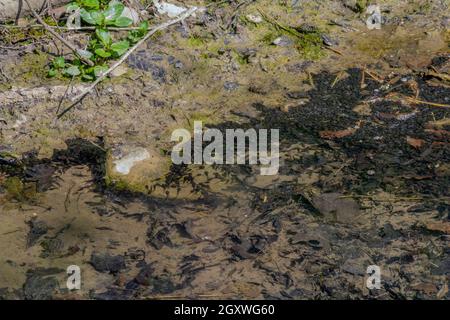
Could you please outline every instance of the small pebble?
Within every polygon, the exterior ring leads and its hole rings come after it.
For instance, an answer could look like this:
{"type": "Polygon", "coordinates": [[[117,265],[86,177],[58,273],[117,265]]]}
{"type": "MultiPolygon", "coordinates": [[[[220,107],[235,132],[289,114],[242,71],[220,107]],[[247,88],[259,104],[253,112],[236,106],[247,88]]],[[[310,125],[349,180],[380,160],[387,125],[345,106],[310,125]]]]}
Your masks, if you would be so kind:
{"type": "Polygon", "coordinates": [[[288,46],[292,44],[293,43],[291,39],[285,36],[281,36],[281,37],[276,38],[273,42],[274,45],[281,46],[288,46]]]}
{"type": "Polygon", "coordinates": [[[256,15],[248,14],[246,17],[248,20],[254,23],[261,23],[263,20],[261,16],[260,15],[256,15]]]}
{"type": "Polygon", "coordinates": [[[238,89],[239,85],[238,83],[234,82],[232,82],[228,81],[224,83],[224,89],[228,91],[233,91],[237,89],[238,89]]]}

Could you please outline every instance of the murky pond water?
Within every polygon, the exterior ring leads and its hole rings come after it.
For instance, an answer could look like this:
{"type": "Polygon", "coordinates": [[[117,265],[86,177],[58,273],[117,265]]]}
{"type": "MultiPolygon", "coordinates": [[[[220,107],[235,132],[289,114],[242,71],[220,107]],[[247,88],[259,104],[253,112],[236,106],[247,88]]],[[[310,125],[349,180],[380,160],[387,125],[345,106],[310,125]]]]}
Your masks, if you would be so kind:
{"type": "MultiPolygon", "coordinates": [[[[358,297],[395,298],[435,296],[445,284],[449,261],[448,248],[448,218],[448,138],[427,130],[436,118],[446,117],[447,110],[419,107],[378,91],[379,83],[367,78],[365,90],[355,90],[361,82],[361,69],[348,69],[346,78],[336,83],[334,76],[324,73],[314,77],[315,88],[303,94],[310,101],[290,108],[287,112],[254,104],[260,115],[242,124],[224,123],[215,126],[222,128],[237,126],[281,128],[281,162],[280,175],[273,177],[258,176],[258,169],[247,166],[204,166],[172,167],[168,186],[194,189],[196,197],[166,199],[142,193],[124,193],[108,188],[103,181],[106,154],[101,145],[81,140],[70,140],[68,149],[55,152],[51,160],[33,160],[32,156],[19,162],[2,158],[3,167],[0,230],[2,259],[0,281],[4,297],[125,299],[132,298],[352,298],[358,297]],[[371,265],[380,265],[383,271],[384,286],[381,291],[370,291],[365,287],[366,268],[371,265]],[[76,265],[82,269],[82,289],[73,294],[65,289],[66,267],[76,265]],[[420,147],[407,142],[409,136],[421,141],[420,147]],[[358,106],[370,104],[370,113],[358,106]]],[[[447,87],[432,87],[418,81],[424,99],[442,103],[450,94],[447,87]]],[[[397,95],[408,94],[411,88],[399,79],[397,95]]]]}

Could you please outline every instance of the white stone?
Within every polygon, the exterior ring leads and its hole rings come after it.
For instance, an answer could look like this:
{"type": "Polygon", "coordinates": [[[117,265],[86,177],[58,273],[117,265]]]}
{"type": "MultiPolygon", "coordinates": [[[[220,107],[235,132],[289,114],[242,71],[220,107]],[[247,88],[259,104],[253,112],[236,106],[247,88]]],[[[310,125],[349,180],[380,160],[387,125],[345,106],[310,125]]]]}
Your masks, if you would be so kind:
{"type": "Polygon", "coordinates": [[[150,158],[150,153],[144,148],[142,148],[138,147],[133,150],[120,158],[112,162],[115,164],[115,170],[119,173],[125,175],[129,174],[131,169],[136,165],[136,163],[143,161],[150,158]]]}
{"type": "Polygon", "coordinates": [[[181,14],[187,10],[186,8],[178,6],[165,2],[160,2],[156,0],[154,0],[154,4],[159,14],[166,14],[171,18],[179,16],[181,14]]]}

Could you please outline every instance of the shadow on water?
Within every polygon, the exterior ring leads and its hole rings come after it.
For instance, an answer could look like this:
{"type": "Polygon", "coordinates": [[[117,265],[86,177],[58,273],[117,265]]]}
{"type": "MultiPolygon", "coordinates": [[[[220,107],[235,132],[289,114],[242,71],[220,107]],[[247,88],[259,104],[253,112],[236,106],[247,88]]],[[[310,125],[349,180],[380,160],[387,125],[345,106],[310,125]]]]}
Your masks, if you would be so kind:
{"type": "MultiPolygon", "coordinates": [[[[346,177],[342,183],[342,191],[364,194],[379,188],[405,195],[416,194],[435,196],[448,196],[449,173],[447,164],[450,160],[448,138],[444,132],[430,130],[430,124],[437,119],[449,118],[448,109],[410,103],[387,98],[394,92],[400,95],[412,97],[414,93],[403,78],[389,87],[383,88],[378,82],[366,78],[364,89],[361,89],[362,69],[350,69],[345,72],[348,77],[336,82],[336,76],[326,72],[313,76],[315,88],[301,95],[307,102],[291,108],[286,112],[256,103],[255,107],[260,113],[261,118],[247,119],[246,128],[280,128],[281,152],[287,152],[292,145],[299,143],[314,144],[317,148],[333,153],[336,157],[333,161],[350,161],[343,169],[346,177]],[[407,142],[411,138],[418,139],[422,145],[418,149],[407,142]],[[365,112],[357,112],[358,108],[366,107],[365,112]],[[376,101],[369,104],[368,100],[376,101]]],[[[418,84],[421,100],[445,104],[450,96],[450,88],[442,86],[431,86],[421,77],[407,76],[408,81],[414,81],[418,84]]],[[[304,155],[294,160],[287,161],[286,166],[282,169],[285,173],[293,175],[298,174],[307,167],[315,164],[319,168],[327,164],[320,151],[315,156],[304,155]]],[[[237,124],[225,123],[221,127],[234,128],[237,124]]],[[[443,129],[449,129],[447,124],[443,129]]]]}

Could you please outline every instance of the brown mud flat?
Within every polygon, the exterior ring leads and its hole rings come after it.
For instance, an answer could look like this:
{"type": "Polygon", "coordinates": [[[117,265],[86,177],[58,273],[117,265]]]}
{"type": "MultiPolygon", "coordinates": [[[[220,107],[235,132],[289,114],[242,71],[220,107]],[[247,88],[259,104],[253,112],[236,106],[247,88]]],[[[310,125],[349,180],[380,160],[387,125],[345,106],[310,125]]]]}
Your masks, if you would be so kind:
{"type": "MultiPolygon", "coordinates": [[[[372,32],[350,31],[366,27],[359,21],[328,32],[340,40],[342,55],[331,53],[315,63],[294,47],[269,46],[259,40],[268,29],[233,20],[234,8],[223,7],[204,21],[214,40],[199,34],[184,39],[182,27],[173,35],[163,35],[130,59],[128,76],[111,81],[100,87],[98,97],[89,99],[58,123],[52,122],[56,102],[22,94],[20,103],[9,102],[1,109],[3,122],[0,155],[0,297],[8,299],[236,299],[448,299],[450,207],[449,202],[449,122],[450,88],[445,76],[449,74],[448,30],[443,32],[439,14],[422,27],[423,16],[411,14],[413,22],[401,24],[394,4],[387,28],[372,32]],[[188,126],[194,120],[202,120],[211,128],[280,128],[281,167],[278,177],[260,177],[258,168],[247,166],[173,166],[158,187],[169,190],[189,188],[196,197],[163,199],[148,193],[113,189],[104,178],[109,149],[117,144],[154,144],[166,152],[170,145],[163,141],[172,127],[188,126]],[[82,270],[82,290],[70,292],[66,289],[66,267],[77,264],[82,270]],[[382,271],[382,289],[366,289],[367,266],[378,265],[382,271]],[[214,21],[231,21],[235,31],[219,35],[220,23],[214,21]]],[[[319,24],[337,17],[325,16],[337,6],[349,18],[355,14],[332,1],[309,22],[319,24]]],[[[25,80],[19,65],[13,79],[28,88],[42,85],[42,79],[34,75],[25,80]]],[[[266,8],[267,12],[293,22],[295,15],[277,4],[266,8]]],[[[5,97],[16,100],[18,90],[4,91],[5,97]]],[[[256,13],[251,4],[244,13],[256,13]]]]}

